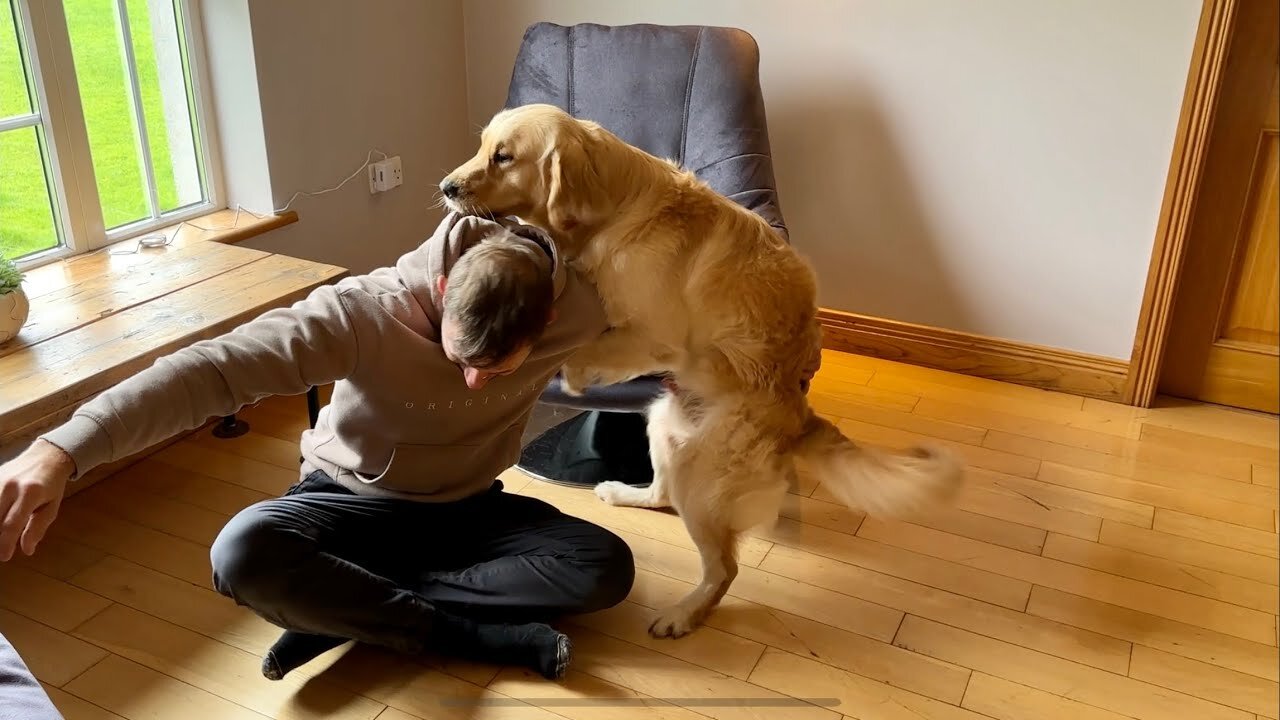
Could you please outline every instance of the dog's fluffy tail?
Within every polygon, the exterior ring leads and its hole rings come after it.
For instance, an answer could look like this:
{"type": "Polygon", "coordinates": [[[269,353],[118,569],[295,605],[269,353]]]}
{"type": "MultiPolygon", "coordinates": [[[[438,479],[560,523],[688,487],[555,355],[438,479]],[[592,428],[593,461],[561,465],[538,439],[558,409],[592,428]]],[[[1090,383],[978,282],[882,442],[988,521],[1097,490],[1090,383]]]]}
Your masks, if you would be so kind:
{"type": "Polygon", "coordinates": [[[925,510],[931,506],[949,501],[958,489],[963,477],[962,465],[945,450],[921,447],[898,453],[861,446],[844,436],[834,424],[816,415],[811,415],[795,454],[830,492],[846,505],[872,515],[891,516],[908,516],[925,510]]]}

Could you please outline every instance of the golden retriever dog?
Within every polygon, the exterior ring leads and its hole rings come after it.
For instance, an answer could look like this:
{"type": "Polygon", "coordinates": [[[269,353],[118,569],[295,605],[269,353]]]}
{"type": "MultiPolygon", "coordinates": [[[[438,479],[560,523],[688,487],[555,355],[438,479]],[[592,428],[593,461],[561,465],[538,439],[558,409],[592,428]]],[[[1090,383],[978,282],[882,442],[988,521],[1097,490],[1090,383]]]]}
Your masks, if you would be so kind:
{"type": "Polygon", "coordinates": [[[448,205],[459,212],[516,217],[549,230],[570,264],[596,284],[612,329],[571,357],[561,373],[568,392],[663,372],[675,385],[649,408],[647,423],[654,479],[646,489],[608,481],[595,488],[600,498],[613,505],[675,508],[700,552],[703,573],[697,588],[655,618],[649,630],[656,637],[679,637],[693,630],[724,596],[737,573],[736,552],[738,534],[774,520],[801,461],[831,492],[851,507],[878,514],[905,514],[946,499],[962,479],[961,465],[937,449],[918,448],[898,453],[858,446],[812,410],[807,400],[807,382],[819,365],[821,341],[812,268],[760,217],[712,190],[691,173],[629,145],[595,123],[579,120],[550,105],[530,105],[499,112],[482,132],[479,152],[440,183],[448,205]]]}

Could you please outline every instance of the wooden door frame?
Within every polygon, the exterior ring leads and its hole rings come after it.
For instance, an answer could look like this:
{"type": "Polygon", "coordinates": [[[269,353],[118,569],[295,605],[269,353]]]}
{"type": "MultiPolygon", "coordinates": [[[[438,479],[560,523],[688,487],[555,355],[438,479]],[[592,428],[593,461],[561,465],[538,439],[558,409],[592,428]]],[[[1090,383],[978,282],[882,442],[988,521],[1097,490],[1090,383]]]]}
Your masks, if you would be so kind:
{"type": "Polygon", "coordinates": [[[1173,155],[1168,175],[1134,343],[1123,393],[1123,403],[1149,408],[1156,397],[1164,353],[1209,144],[1220,90],[1236,17],[1238,0],[1204,0],[1175,138],[1173,155]]]}

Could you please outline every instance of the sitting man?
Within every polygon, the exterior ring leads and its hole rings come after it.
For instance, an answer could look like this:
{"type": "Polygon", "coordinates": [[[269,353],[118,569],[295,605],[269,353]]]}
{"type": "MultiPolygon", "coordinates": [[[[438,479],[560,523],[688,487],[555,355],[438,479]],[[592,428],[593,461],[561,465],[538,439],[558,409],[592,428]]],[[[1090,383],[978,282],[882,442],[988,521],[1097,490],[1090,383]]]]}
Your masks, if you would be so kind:
{"type": "Polygon", "coordinates": [[[533,668],[550,679],[563,675],[571,655],[568,638],[544,623],[557,617],[612,607],[628,594],[635,575],[631,551],[618,536],[536,499],[507,493],[495,477],[518,459],[522,434],[538,396],[570,353],[605,330],[604,315],[595,291],[571,272],[545,234],[530,226],[450,214],[428,241],[389,267],[318,289],[292,307],[271,311],[225,335],[180,350],[88,402],[65,424],[47,433],[0,470],[0,560],[9,560],[18,544],[30,555],[53,520],[67,482],[79,475],[274,394],[301,394],[312,386],[335,382],[331,401],[302,439],[301,479],[281,497],[260,502],[233,516],[212,545],[213,583],[217,590],[286,630],[263,659],[263,674],[274,679],[349,639],[412,653],[426,650],[533,668]]]}

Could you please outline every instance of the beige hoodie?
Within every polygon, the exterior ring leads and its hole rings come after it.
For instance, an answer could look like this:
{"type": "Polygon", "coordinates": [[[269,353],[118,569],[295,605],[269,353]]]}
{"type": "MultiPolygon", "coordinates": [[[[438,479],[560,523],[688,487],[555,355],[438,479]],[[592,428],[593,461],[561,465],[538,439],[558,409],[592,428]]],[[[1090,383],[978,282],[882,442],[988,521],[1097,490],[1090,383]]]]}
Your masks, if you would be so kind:
{"type": "Polygon", "coordinates": [[[539,395],[570,353],[605,330],[606,321],[595,289],[575,275],[563,262],[548,236],[533,227],[450,214],[424,244],[400,258],[395,265],[319,288],[289,308],[273,310],[223,336],[198,343],[158,360],[152,367],[106,391],[80,408],[68,422],[42,436],[74,457],[78,476],[98,465],[126,457],[160,441],[272,395],[301,395],[311,386],[335,382],[331,403],[321,410],[317,426],[302,433],[301,478],[318,468],[356,493],[387,495],[434,502],[452,501],[488,489],[496,476],[518,460],[522,432],[539,395]],[[556,318],[517,373],[491,379],[480,391],[467,389],[460,369],[446,358],[440,346],[439,330],[442,302],[434,278],[447,273],[464,251],[484,239],[501,233],[519,242],[537,242],[553,257],[556,318]]]}

